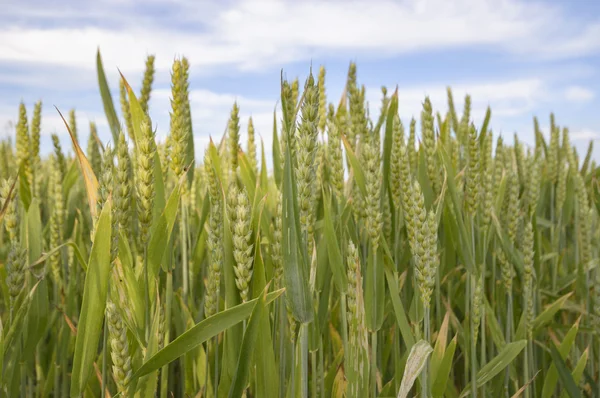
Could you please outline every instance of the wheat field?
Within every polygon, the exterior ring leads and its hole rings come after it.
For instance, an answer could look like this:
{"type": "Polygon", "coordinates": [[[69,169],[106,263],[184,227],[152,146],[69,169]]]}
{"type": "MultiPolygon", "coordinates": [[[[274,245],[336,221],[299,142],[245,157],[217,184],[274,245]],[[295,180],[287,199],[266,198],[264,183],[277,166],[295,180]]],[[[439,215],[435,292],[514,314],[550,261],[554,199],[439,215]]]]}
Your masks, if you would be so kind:
{"type": "Polygon", "coordinates": [[[423,99],[419,120],[400,120],[397,92],[382,88],[380,114],[370,116],[354,62],[350,64],[342,98],[327,97],[325,68],[310,70],[304,82],[282,78],[279,106],[273,115],[272,148],[265,148],[249,119],[246,143],[241,142],[239,107],[234,102],[225,134],[214,132],[203,156],[196,159],[189,96],[189,62],[184,56],[173,61],[169,135],[163,143],[156,140],[150,104],[154,74],[154,56],[147,57],[144,77],[121,76],[119,93],[111,93],[98,51],[97,66],[99,90],[112,136],[102,143],[92,122],[86,148],[80,148],[85,128],[77,125],[75,111],[61,110],[69,142],[53,134],[50,155],[40,156],[41,101],[31,110],[20,104],[15,136],[0,142],[0,391],[2,397],[452,397],[600,397],[600,224],[600,192],[591,143],[583,157],[571,146],[569,131],[550,115],[549,131],[541,131],[537,118],[532,121],[535,145],[528,145],[517,135],[502,138],[489,128],[492,111],[489,107],[482,125],[473,124],[469,95],[459,110],[449,88],[446,109],[434,110],[428,97],[423,99]],[[134,92],[127,80],[142,78],[142,92],[134,92]]]}

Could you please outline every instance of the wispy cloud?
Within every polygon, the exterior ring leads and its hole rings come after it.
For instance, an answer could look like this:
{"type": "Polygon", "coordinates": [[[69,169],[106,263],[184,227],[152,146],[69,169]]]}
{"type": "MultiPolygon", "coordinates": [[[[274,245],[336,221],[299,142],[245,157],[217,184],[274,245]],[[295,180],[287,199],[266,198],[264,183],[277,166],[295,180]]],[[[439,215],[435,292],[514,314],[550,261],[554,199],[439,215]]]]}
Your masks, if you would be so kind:
{"type": "MultiPolygon", "coordinates": [[[[87,26],[67,22],[81,17],[72,7],[66,12],[65,23],[49,25],[48,20],[56,15],[42,2],[34,24],[5,23],[0,30],[0,61],[53,64],[91,69],[96,44],[102,47],[106,61],[125,70],[140,69],[139,61],[149,51],[158,54],[157,67],[167,69],[174,54],[186,54],[197,68],[227,65],[242,69],[255,68],[306,59],[331,51],[346,57],[360,53],[392,56],[399,54],[449,48],[486,47],[490,50],[530,56],[568,57],[589,53],[600,49],[600,21],[581,25],[566,17],[559,5],[513,0],[462,0],[456,1],[434,0],[349,2],[345,1],[259,1],[244,0],[226,3],[220,7],[207,7],[206,2],[173,2],[164,21],[147,12],[138,17],[125,18],[122,10],[136,9],[130,2],[120,5],[110,0],[101,13],[117,17],[102,25],[94,18],[87,26]],[[197,29],[190,29],[197,22],[197,29]]],[[[17,6],[13,7],[13,14],[23,11],[17,6]]]]}
{"type": "MultiPolygon", "coordinates": [[[[532,79],[501,80],[490,82],[476,82],[451,86],[457,112],[462,112],[463,100],[468,93],[471,97],[472,117],[478,121],[483,119],[488,105],[493,111],[494,119],[507,118],[528,114],[547,97],[548,87],[541,79],[531,78],[532,79]]],[[[444,113],[447,108],[447,87],[442,85],[437,86],[399,87],[398,93],[399,99],[399,112],[402,117],[408,119],[412,117],[419,119],[423,101],[428,96],[434,108],[444,113]]],[[[377,111],[381,101],[377,96],[379,90],[372,89],[367,91],[372,114],[377,111]]],[[[499,125],[498,127],[510,127],[499,125]]]]}
{"type": "Polygon", "coordinates": [[[574,131],[576,132],[571,132],[570,135],[571,139],[575,141],[585,141],[596,140],[600,139],[600,131],[595,131],[588,129],[583,129],[585,130],[574,131]]]}
{"type": "Polygon", "coordinates": [[[565,91],[565,96],[568,101],[577,102],[587,102],[593,100],[595,97],[595,92],[592,90],[584,87],[578,86],[569,86],[565,91]]]}

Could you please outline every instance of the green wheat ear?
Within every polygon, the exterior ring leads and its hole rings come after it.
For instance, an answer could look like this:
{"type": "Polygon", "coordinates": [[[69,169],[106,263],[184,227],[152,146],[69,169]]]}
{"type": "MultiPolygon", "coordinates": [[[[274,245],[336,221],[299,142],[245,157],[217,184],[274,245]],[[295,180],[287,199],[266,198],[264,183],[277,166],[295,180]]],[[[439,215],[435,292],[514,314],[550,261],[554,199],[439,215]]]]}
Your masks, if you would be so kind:
{"type": "Polygon", "coordinates": [[[136,182],[137,197],[136,204],[138,217],[139,233],[139,240],[140,248],[145,248],[149,239],[155,193],[154,178],[154,155],[156,148],[153,131],[147,121],[141,123],[141,129],[142,135],[137,147],[138,152],[136,158],[137,165],[136,182]]]}
{"type": "Polygon", "coordinates": [[[236,285],[240,293],[242,302],[246,302],[249,296],[249,292],[253,269],[253,244],[251,243],[252,233],[251,218],[252,214],[248,197],[246,190],[243,188],[237,191],[237,201],[234,209],[235,215],[235,222],[232,222],[232,227],[233,243],[234,249],[233,253],[236,264],[234,271],[236,279],[236,285]]]}
{"type": "Polygon", "coordinates": [[[125,85],[123,80],[121,78],[120,83],[120,98],[122,114],[125,121],[126,130],[128,135],[131,140],[135,140],[135,135],[134,131],[133,124],[128,96],[125,85]]]}
{"type": "Polygon", "coordinates": [[[366,229],[370,237],[375,252],[379,245],[379,240],[383,226],[382,223],[382,212],[379,204],[380,202],[379,198],[380,194],[382,180],[380,154],[378,147],[367,143],[364,147],[366,164],[365,170],[366,178],[366,195],[365,199],[366,205],[366,229]]]}
{"type": "Polygon", "coordinates": [[[276,201],[274,214],[275,214],[273,223],[271,227],[271,231],[273,239],[271,246],[271,253],[274,270],[275,288],[280,288],[282,285],[283,272],[282,243],[282,195],[278,192],[276,195],[276,201]]]}
{"type": "Polygon", "coordinates": [[[0,195],[2,206],[6,208],[4,215],[4,227],[8,235],[8,239],[11,244],[17,243],[20,238],[18,228],[19,223],[18,204],[18,190],[13,189],[11,194],[11,188],[12,184],[10,180],[5,179],[0,187],[0,195]]]}
{"type": "Polygon", "coordinates": [[[11,310],[15,307],[15,303],[25,286],[25,274],[27,262],[27,248],[21,248],[20,242],[12,245],[8,254],[6,265],[6,283],[11,301],[11,305],[10,303],[11,310]]]}
{"type": "MultiPolygon", "coordinates": [[[[50,159],[51,163],[50,186],[53,205],[50,221],[50,247],[55,248],[62,244],[65,219],[64,200],[63,193],[62,174],[58,160],[54,157],[50,159]]],[[[58,250],[50,258],[50,268],[55,281],[61,287],[63,283],[62,270],[62,258],[61,254],[58,250]]]]}
{"type": "Polygon", "coordinates": [[[148,55],[146,62],[145,71],[143,79],[140,98],[139,102],[142,109],[144,113],[148,113],[148,103],[150,99],[153,81],[154,81],[155,67],[154,69],[155,55],[148,55]]]}
{"type": "Polygon", "coordinates": [[[61,173],[61,177],[65,177],[64,176],[66,172],[66,160],[64,155],[62,151],[62,149],[58,135],[54,134],[53,133],[51,137],[53,144],[54,150],[54,154],[56,158],[57,163],[61,173]]]}
{"type": "Polygon", "coordinates": [[[131,364],[132,360],[127,335],[127,328],[115,304],[109,301],[106,306],[107,322],[108,327],[111,352],[113,376],[120,393],[126,396],[128,392],[128,384],[132,377],[133,373],[131,364]]]}
{"type": "Polygon", "coordinates": [[[405,146],[404,139],[404,127],[398,115],[395,115],[393,121],[393,134],[391,154],[390,179],[392,197],[396,210],[401,210],[401,199],[403,186],[401,173],[403,158],[402,153],[405,146]]]}
{"type": "Polygon", "coordinates": [[[304,101],[301,108],[301,122],[297,130],[296,167],[295,171],[297,179],[298,201],[301,231],[308,249],[308,253],[312,253],[312,248],[315,211],[314,206],[317,186],[316,184],[317,170],[315,164],[317,160],[318,128],[318,121],[319,97],[318,88],[315,84],[312,74],[310,74],[305,85],[304,101]]]}
{"type": "Polygon", "coordinates": [[[115,173],[115,193],[114,197],[115,213],[119,228],[123,232],[125,236],[129,237],[131,228],[132,210],[132,200],[131,196],[133,183],[132,179],[131,160],[129,154],[128,143],[122,131],[119,136],[119,141],[117,147],[117,165],[115,173]]]}
{"type": "MultiPolygon", "coordinates": [[[[98,188],[97,211],[97,215],[93,222],[94,227],[92,231],[92,236],[91,240],[94,241],[94,236],[96,232],[96,224],[104,206],[112,194],[114,186],[114,166],[113,153],[109,145],[103,153],[100,166],[100,171],[98,174],[98,188]]],[[[111,253],[114,258],[115,255],[112,249],[113,245],[111,245],[111,253]]]]}
{"type": "Polygon", "coordinates": [[[473,331],[474,335],[473,340],[477,341],[479,334],[479,330],[481,323],[482,318],[483,302],[483,277],[476,277],[474,282],[475,286],[473,294],[473,322],[474,320],[473,331]]]}
{"type": "Polygon", "coordinates": [[[525,306],[523,312],[526,313],[528,338],[531,339],[533,332],[534,302],[533,280],[534,268],[534,242],[533,229],[531,221],[525,222],[523,249],[523,258],[524,266],[523,271],[524,298],[525,306]]]}
{"type": "Polygon", "coordinates": [[[358,250],[354,244],[350,242],[347,249],[348,256],[347,260],[348,264],[347,278],[348,282],[347,304],[348,332],[348,352],[346,356],[346,363],[349,383],[348,386],[348,395],[351,397],[361,397],[368,379],[369,370],[368,349],[368,337],[366,325],[365,310],[365,306],[362,287],[363,283],[360,260],[358,250]]]}
{"type": "Polygon", "coordinates": [[[257,153],[257,149],[255,139],[255,131],[253,121],[251,116],[248,121],[248,127],[247,132],[248,130],[247,145],[247,156],[250,162],[253,171],[254,171],[255,176],[258,172],[257,153]]]}
{"type": "Polygon", "coordinates": [[[87,147],[87,153],[88,159],[96,176],[100,176],[102,165],[102,157],[100,153],[100,148],[98,143],[97,130],[96,124],[94,122],[90,122],[90,133],[88,138],[87,147]]]}
{"type": "Polygon", "coordinates": [[[466,179],[464,197],[466,210],[469,215],[474,215],[479,201],[480,191],[480,165],[479,147],[477,133],[474,127],[471,127],[469,133],[469,153],[466,179]]]}
{"type": "Polygon", "coordinates": [[[8,234],[9,246],[8,254],[5,267],[6,271],[6,284],[10,300],[9,307],[12,314],[18,307],[18,297],[24,289],[25,283],[27,260],[27,250],[21,243],[18,228],[19,221],[18,216],[17,192],[14,189],[11,195],[11,184],[6,179],[1,186],[0,195],[2,206],[5,207],[6,202],[9,200],[4,217],[4,226],[8,234]]]}
{"type": "Polygon", "coordinates": [[[436,150],[436,144],[434,128],[434,121],[431,100],[426,96],[421,114],[421,129],[422,145],[424,150],[427,163],[427,173],[435,192],[439,192],[439,181],[440,177],[435,154],[436,150]]]}
{"type": "Polygon", "coordinates": [[[558,126],[556,126],[555,121],[554,114],[550,114],[550,145],[548,150],[548,154],[547,167],[548,177],[553,184],[556,184],[558,177],[559,150],[560,130],[558,126]]]}
{"type": "Polygon", "coordinates": [[[177,178],[181,177],[186,166],[188,136],[191,132],[189,129],[189,122],[187,119],[187,110],[188,104],[186,83],[185,76],[186,73],[184,63],[180,60],[174,60],[171,78],[171,97],[170,140],[171,145],[170,158],[170,167],[177,178]]]}
{"type": "Polygon", "coordinates": [[[40,150],[40,141],[42,110],[42,102],[38,101],[35,105],[30,128],[31,144],[30,153],[31,151],[31,158],[33,178],[33,195],[37,197],[39,194],[39,186],[43,175],[39,169],[41,165],[40,150]]]}
{"type": "Polygon", "coordinates": [[[204,170],[207,182],[207,195],[210,202],[210,210],[208,223],[207,246],[209,261],[208,274],[206,284],[205,304],[204,308],[206,317],[213,315],[219,310],[218,301],[220,294],[222,262],[223,262],[223,207],[222,196],[220,191],[218,179],[215,168],[207,149],[204,159],[204,170]]]}
{"type": "Polygon", "coordinates": [[[458,123],[458,119],[455,107],[454,102],[452,91],[450,87],[447,87],[447,99],[448,105],[451,124],[452,128],[454,132],[458,132],[459,127],[458,123]]]}
{"type": "Polygon", "coordinates": [[[328,118],[327,111],[327,105],[326,90],[325,81],[326,71],[324,66],[320,66],[318,80],[319,104],[319,122],[318,126],[320,131],[324,133],[328,118]]]}
{"type": "Polygon", "coordinates": [[[329,120],[327,130],[328,135],[327,150],[327,158],[329,163],[330,181],[333,191],[338,199],[341,200],[343,195],[344,185],[344,171],[342,147],[340,130],[337,124],[336,120],[329,120]]]}
{"type": "Polygon", "coordinates": [[[76,141],[78,141],[78,129],[75,109],[71,109],[69,113],[69,122],[68,124],[71,131],[76,141]]]}
{"type": "Polygon", "coordinates": [[[238,153],[240,149],[240,130],[239,107],[236,101],[232,108],[228,125],[229,158],[231,170],[230,171],[232,175],[235,175],[237,169],[238,163],[238,153]]]}
{"type": "Polygon", "coordinates": [[[19,167],[23,169],[23,172],[26,177],[31,187],[33,180],[33,175],[30,154],[30,140],[26,106],[21,102],[19,109],[19,115],[16,127],[16,140],[17,156],[19,167]]]}
{"type": "Polygon", "coordinates": [[[416,149],[416,121],[413,117],[410,122],[409,135],[407,145],[408,155],[410,163],[410,168],[412,171],[416,171],[418,167],[418,155],[416,149]]]}

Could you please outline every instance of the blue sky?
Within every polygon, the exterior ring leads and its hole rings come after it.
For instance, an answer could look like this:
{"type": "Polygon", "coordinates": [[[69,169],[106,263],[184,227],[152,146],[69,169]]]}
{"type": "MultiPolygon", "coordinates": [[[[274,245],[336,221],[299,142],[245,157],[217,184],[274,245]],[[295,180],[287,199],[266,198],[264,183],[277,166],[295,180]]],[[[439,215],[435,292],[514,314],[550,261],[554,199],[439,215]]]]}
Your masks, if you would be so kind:
{"type": "Polygon", "coordinates": [[[445,86],[453,86],[457,106],[461,107],[465,93],[472,94],[474,121],[479,122],[488,104],[493,108],[491,128],[507,137],[517,133],[524,142],[533,143],[532,118],[537,115],[543,128],[547,129],[550,111],[555,112],[558,124],[570,127],[572,139],[582,153],[590,140],[600,139],[600,1],[483,0],[319,1],[269,1],[231,0],[216,2],[185,0],[98,0],[84,4],[74,0],[2,1],[0,19],[0,136],[12,134],[11,125],[16,119],[18,104],[23,99],[31,113],[33,103],[40,98],[44,102],[42,151],[50,151],[50,133],[58,133],[68,148],[67,134],[55,110],[77,108],[80,137],[87,140],[89,120],[97,122],[102,140],[110,140],[97,85],[94,53],[100,47],[115,101],[118,105],[118,67],[135,88],[139,88],[146,54],[156,54],[157,73],[149,111],[162,139],[168,130],[170,67],[174,58],[185,54],[191,62],[191,102],[197,153],[201,154],[210,136],[222,135],[233,101],[239,102],[244,123],[251,114],[267,148],[271,145],[272,113],[278,96],[280,72],[304,80],[311,66],[326,65],[328,101],[338,103],[349,61],[357,61],[359,82],[365,85],[372,115],[380,106],[380,86],[399,87],[401,117],[408,123],[411,116],[418,116],[423,98],[429,94],[435,108],[445,112],[445,86]]]}

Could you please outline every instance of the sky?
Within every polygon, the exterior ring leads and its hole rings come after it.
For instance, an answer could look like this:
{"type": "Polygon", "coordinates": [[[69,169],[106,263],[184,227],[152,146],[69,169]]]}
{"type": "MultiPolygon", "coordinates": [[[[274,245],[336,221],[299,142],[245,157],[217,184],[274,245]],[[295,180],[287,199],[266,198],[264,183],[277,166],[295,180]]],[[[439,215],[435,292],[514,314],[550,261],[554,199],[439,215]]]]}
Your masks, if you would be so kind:
{"type": "MultiPolygon", "coordinates": [[[[96,0],[88,3],[75,0],[0,0],[0,138],[13,134],[20,100],[26,103],[30,117],[36,101],[43,100],[42,153],[51,151],[50,135],[57,132],[65,148],[70,148],[68,135],[54,106],[64,112],[76,108],[80,140],[87,140],[90,120],[95,122],[104,143],[111,139],[99,92],[95,64],[96,51],[99,47],[118,112],[118,69],[123,73],[135,90],[139,92],[146,55],[156,55],[155,83],[149,107],[159,140],[164,139],[169,127],[170,69],[175,58],[185,56],[190,60],[190,97],[196,153],[201,157],[209,139],[222,136],[234,100],[240,105],[243,132],[251,115],[269,157],[274,109],[277,105],[281,72],[289,79],[297,77],[303,82],[312,67],[316,73],[320,65],[326,66],[327,101],[338,103],[350,61],[357,62],[359,84],[365,84],[371,115],[378,115],[381,99],[381,85],[392,91],[398,86],[400,116],[405,124],[419,115],[424,98],[429,95],[435,110],[446,113],[446,87],[452,87],[459,110],[467,93],[472,96],[474,122],[479,125],[488,105],[492,108],[491,129],[511,142],[514,133],[527,145],[533,144],[533,117],[538,116],[542,129],[547,133],[550,111],[555,113],[558,125],[569,127],[574,144],[582,154],[590,141],[600,139],[600,0],[452,0],[288,1],[226,0],[213,2],[189,0],[96,0]]],[[[593,157],[600,160],[600,150],[596,150],[593,157]]]]}

